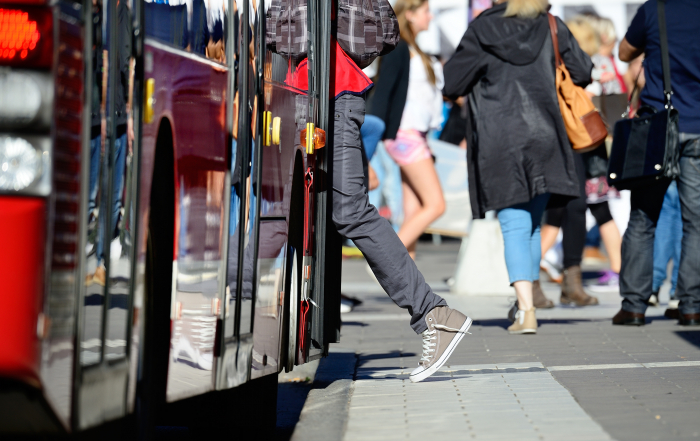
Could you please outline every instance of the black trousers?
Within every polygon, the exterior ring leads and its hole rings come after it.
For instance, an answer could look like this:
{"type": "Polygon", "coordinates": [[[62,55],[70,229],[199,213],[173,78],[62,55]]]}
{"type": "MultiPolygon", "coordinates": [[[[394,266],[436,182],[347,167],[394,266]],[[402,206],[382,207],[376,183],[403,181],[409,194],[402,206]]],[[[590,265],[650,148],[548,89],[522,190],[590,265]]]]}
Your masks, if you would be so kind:
{"type": "Polygon", "coordinates": [[[564,207],[556,208],[547,210],[545,216],[545,224],[562,228],[563,236],[563,243],[562,241],[564,255],[563,260],[564,268],[580,265],[585,244],[586,230],[586,215],[587,205],[585,193],[585,183],[586,177],[585,170],[585,166],[582,155],[574,154],[576,171],[578,176],[580,189],[580,196],[572,200],[564,207]]]}

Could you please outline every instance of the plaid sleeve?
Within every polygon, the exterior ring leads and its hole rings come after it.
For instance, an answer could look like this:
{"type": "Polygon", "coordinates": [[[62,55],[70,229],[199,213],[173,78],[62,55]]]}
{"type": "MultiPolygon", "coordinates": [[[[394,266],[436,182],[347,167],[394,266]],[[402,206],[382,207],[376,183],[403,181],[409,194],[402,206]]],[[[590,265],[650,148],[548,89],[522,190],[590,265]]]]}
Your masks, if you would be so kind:
{"type": "Polygon", "coordinates": [[[280,18],[282,9],[281,0],[272,0],[266,14],[266,44],[269,50],[273,52],[277,52],[277,34],[276,30],[277,26],[277,22],[280,18]]]}

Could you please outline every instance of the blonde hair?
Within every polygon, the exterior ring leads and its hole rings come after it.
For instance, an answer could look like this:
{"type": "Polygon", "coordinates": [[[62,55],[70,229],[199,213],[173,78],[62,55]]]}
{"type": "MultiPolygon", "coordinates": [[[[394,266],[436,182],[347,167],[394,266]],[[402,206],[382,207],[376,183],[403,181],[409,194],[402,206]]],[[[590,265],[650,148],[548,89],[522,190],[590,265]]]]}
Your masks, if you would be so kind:
{"type": "Polygon", "coordinates": [[[591,17],[590,21],[593,26],[597,32],[599,36],[601,43],[607,45],[613,43],[617,40],[617,36],[615,28],[613,22],[609,18],[597,17],[591,17]]]}
{"type": "Polygon", "coordinates": [[[397,0],[393,8],[399,24],[401,39],[407,42],[411,48],[413,48],[421,58],[423,63],[429,80],[431,84],[435,85],[436,81],[436,77],[432,65],[432,59],[420,49],[415,42],[415,36],[406,17],[406,11],[415,11],[429,0],[397,0]]]}
{"type": "Polygon", "coordinates": [[[535,18],[541,14],[546,13],[549,5],[548,0],[508,0],[506,10],[504,14],[505,17],[510,17],[515,16],[519,18],[535,18]]]}
{"type": "Polygon", "coordinates": [[[591,24],[589,20],[582,16],[578,16],[566,21],[566,24],[572,34],[577,41],[582,50],[590,56],[594,55],[598,52],[600,45],[599,35],[591,24]]]}

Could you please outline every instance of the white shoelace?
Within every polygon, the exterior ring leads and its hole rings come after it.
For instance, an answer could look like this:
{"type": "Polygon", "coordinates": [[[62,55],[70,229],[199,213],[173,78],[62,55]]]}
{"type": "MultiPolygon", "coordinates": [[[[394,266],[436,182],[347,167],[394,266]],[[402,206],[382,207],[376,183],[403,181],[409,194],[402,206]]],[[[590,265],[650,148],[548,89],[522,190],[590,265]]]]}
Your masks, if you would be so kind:
{"type": "MultiPolygon", "coordinates": [[[[444,325],[438,324],[432,325],[434,329],[431,331],[426,329],[421,335],[423,336],[423,353],[419,363],[424,361],[429,362],[431,359],[431,353],[436,350],[432,348],[437,345],[431,341],[436,339],[437,329],[445,331],[460,332],[460,329],[448,327],[444,325]]],[[[470,332],[466,332],[467,334],[471,334],[470,332]]]]}
{"type": "Polygon", "coordinates": [[[424,361],[428,362],[432,358],[430,353],[436,350],[431,348],[437,345],[436,343],[432,343],[432,340],[437,339],[436,335],[437,331],[435,330],[430,331],[426,330],[422,333],[423,339],[423,353],[419,363],[424,361]]]}

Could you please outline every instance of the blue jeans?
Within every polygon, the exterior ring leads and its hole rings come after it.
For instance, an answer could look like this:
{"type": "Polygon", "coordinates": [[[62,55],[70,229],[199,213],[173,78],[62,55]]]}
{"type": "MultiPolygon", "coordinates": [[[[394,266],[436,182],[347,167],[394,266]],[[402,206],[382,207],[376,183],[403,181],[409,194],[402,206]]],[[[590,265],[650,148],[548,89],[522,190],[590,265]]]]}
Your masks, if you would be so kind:
{"type": "MultiPolygon", "coordinates": [[[[645,313],[648,301],[652,293],[653,275],[653,253],[656,229],[669,181],[659,180],[647,186],[633,189],[631,193],[631,210],[629,223],[622,242],[622,266],[620,276],[620,292],[623,297],[622,309],[634,313],[645,313]]],[[[680,176],[677,182],[683,225],[683,232],[676,297],[679,301],[679,313],[684,314],[693,314],[700,313],[700,137],[693,139],[691,135],[681,133],[681,141],[680,176]]]]}
{"type": "Polygon", "coordinates": [[[683,227],[680,202],[678,190],[676,182],[672,182],[666,192],[658,222],[655,235],[653,265],[653,283],[652,292],[658,292],[667,275],[667,267],[668,263],[672,258],[673,264],[671,294],[672,298],[676,290],[681,252],[681,244],[683,233],[683,227]]]}
{"type": "Polygon", "coordinates": [[[104,262],[104,240],[112,241],[122,203],[122,198],[124,177],[126,161],[127,135],[124,134],[116,138],[113,153],[114,161],[112,171],[113,180],[112,187],[112,194],[108,206],[104,202],[99,216],[96,255],[98,262],[104,262]],[[111,231],[107,232],[106,223],[106,214],[111,212],[111,231]]]}
{"type": "Polygon", "coordinates": [[[101,136],[98,135],[90,140],[90,161],[89,190],[88,213],[91,213],[96,207],[96,200],[98,188],[97,182],[101,163],[101,136]]]}
{"type": "Polygon", "coordinates": [[[397,232],[403,218],[403,195],[400,168],[393,160],[386,151],[382,144],[377,149],[371,164],[380,182],[379,187],[369,192],[370,203],[376,207],[380,207],[385,205],[391,210],[391,224],[397,232]]]}
{"type": "Polygon", "coordinates": [[[511,284],[518,281],[534,281],[539,280],[539,266],[541,258],[541,248],[540,227],[543,214],[549,198],[549,193],[537,196],[528,202],[500,210],[498,215],[504,240],[506,264],[511,284]]]}
{"type": "Polygon", "coordinates": [[[383,120],[373,115],[365,115],[365,119],[360,131],[367,159],[370,162],[376,150],[378,142],[380,141],[386,127],[383,120]]]}

